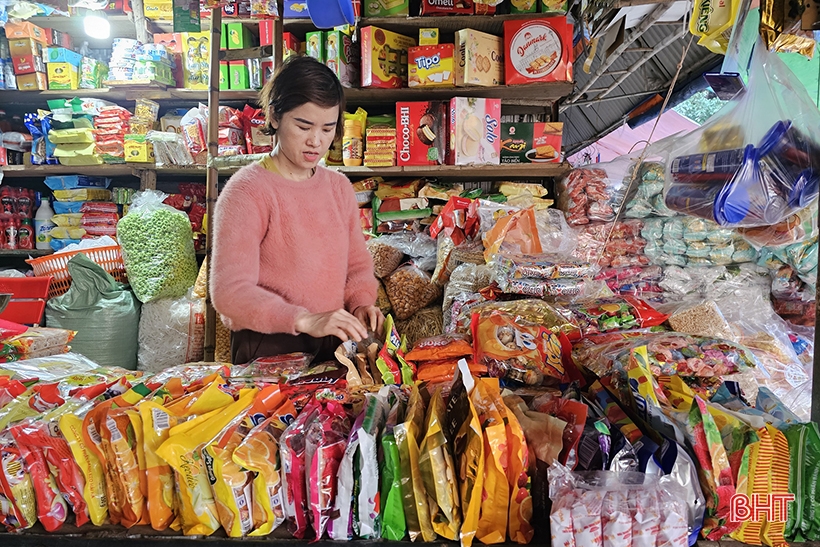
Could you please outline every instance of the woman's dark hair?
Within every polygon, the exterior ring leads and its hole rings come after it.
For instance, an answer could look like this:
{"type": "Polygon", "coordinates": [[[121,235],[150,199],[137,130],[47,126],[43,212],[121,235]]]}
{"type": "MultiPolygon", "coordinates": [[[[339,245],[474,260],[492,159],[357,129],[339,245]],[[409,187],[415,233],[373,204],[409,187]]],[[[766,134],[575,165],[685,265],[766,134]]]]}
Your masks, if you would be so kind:
{"type": "Polygon", "coordinates": [[[265,120],[264,134],[274,135],[276,131],[272,122],[281,120],[282,116],[304,104],[313,103],[324,108],[339,106],[339,116],[336,128],[336,138],[341,137],[343,130],[343,114],[345,107],[344,90],[337,76],[326,66],[313,58],[305,56],[295,56],[286,60],[274,76],[264,86],[260,93],[260,103],[265,109],[265,120]]]}

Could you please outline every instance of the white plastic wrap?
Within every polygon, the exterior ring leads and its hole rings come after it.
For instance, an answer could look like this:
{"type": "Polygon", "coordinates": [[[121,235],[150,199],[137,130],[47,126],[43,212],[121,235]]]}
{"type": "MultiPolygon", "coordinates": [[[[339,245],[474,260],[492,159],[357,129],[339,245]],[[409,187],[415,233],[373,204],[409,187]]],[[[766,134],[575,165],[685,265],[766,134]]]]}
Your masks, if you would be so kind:
{"type": "Polygon", "coordinates": [[[201,360],[204,352],[204,334],[205,304],[204,299],[196,298],[189,292],[186,296],[176,299],[161,299],[150,302],[143,306],[140,320],[139,333],[138,369],[149,372],[160,372],[167,368],[201,360]]]}

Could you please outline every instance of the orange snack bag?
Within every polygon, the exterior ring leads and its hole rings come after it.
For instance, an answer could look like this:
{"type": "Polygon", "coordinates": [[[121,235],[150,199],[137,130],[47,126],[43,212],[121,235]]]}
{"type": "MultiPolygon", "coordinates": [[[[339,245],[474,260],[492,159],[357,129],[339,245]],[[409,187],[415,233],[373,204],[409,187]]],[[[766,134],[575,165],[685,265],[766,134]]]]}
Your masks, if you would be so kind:
{"type": "Polygon", "coordinates": [[[65,411],[59,416],[58,421],[59,430],[70,448],[72,455],[84,478],[83,497],[86,502],[91,522],[96,526],[101,526],[105,521],[108,515],[108,504],[105,493],[105,487],[103,470],[99,459],[86,445],[82,435],[82,425],[84,410],[91,407],[86,403],[72,399],[68,401],[60,409],[65,411]]]}
{"type": "Polygon", "coordinates": [[[143,523],[143,513],[146,512],[144,490],[141,485],[141,475],[136,445],[136,434],[126,407],[108,410],[105,416],[103,424],[99,431],[101,438],[101,443],[109,467],[113,467],[114,472],[109,474],[115,482],[113,487],[118,493],[118,497],[121,501],[122,520],[121,524],[127,528],[143,523]]]}
{"type": "Polygon", "coordinates": [[[472,355],[473,349],[466,337],[462,335],[450,335],[447,334],[419,340],[405,357],[406,360],[413,361],[438,361],[448,359],[456,359],[472,355]]]}
{"type": "Polygon", "coordinates": [[[529,544],[534,535],[534,529],[531,523],[533,514],[533,501],[531,493],[531,480],[528,473],[529,465],[529,452],[524,432],[516,416],[502,401],[502,405],[498,407],[504,417],[507,431],[507,447],[509,451],[507,474],[507,478],[510,485],[509,523],[509,537],[512,542],[523,544],[529,544]]]}
{"type": "Polygon", "coordinates": [[[150,523],[154,530],[161,531],[170,526],[174,519],[174,478],[172,468],[155,452],[168,437],[170,429],[177,425],[178,418],[154,400],[141,402],[138,407],[142,419],[143,439],[146,463],[147,501],[150,523]]]}

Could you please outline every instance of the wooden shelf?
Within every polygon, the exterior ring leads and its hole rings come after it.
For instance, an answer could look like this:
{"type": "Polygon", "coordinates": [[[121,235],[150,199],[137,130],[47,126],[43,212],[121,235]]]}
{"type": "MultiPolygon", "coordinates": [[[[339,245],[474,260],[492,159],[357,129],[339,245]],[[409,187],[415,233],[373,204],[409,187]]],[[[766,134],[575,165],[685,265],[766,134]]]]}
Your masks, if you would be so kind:
{"type": "Polygon", "coordinates": [[[79,174],[91,176],[105,176],[109,177],[120,176],[138,176],[136,170],[153,169],[154,164],[106,164],[102,165],[78,166],[56,165],[13,165],[0,167],[4,177],[13,178],[35,177],[66,174],[79,174]]]}
{"type": "Polygon", "coordinates": [[[31,257],[41,257],[53,254],[54,251],[50,250],[36,250],[38,249],[30,250],[19,250],[0,249],[0,258],[6,258],[17,257],[23,259],[31,257]]]}

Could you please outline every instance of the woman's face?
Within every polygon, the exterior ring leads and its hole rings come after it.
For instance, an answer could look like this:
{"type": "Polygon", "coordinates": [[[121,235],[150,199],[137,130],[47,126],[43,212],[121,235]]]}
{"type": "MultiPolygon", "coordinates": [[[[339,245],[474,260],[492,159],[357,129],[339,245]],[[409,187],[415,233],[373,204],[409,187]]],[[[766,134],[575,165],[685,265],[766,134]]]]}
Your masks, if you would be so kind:
{"type": "Polygon", "coordinates": [[[306,103],[286,113],[278,120],[274,120],[272,124],[276,131],[277,140],[280,151],[294,167],[307,170],[313,169],[326,154],[334,139],[339,115],[339,107],[324,108],[313,103],[306,103]]]}

